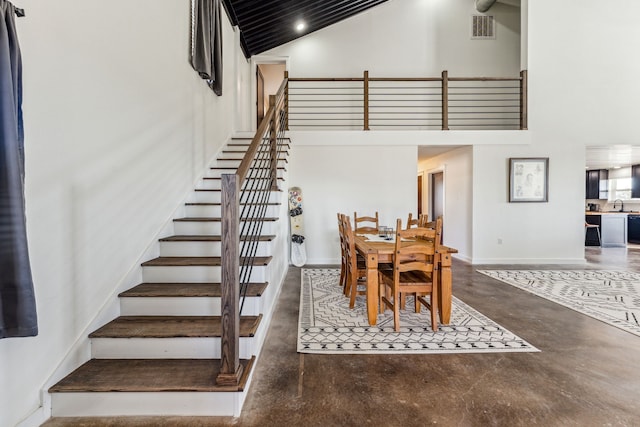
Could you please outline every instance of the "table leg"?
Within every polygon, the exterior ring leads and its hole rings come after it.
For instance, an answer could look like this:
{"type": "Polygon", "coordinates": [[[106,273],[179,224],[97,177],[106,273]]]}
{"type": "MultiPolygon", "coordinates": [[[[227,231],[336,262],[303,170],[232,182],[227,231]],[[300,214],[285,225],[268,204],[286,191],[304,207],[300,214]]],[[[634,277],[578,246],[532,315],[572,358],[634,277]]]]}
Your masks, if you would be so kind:
{"type": "Polygon", "coordinates": [[[445,325],[450,323],[452,296],[452,284],[451,261],[451,255],[447,253],[441,255],[440,267],[438,280],[439,284],[438,302],[439,308],[440,322],[445,325]]]}
{"type": "Polygon", "coordinates": [[[378,267],[378,254],[367,254],[366,257],[367,279],[367,288],[366,292],[367,308],[368,321],[371,326],[375,326],[377,321],[379,298],[378,267]]]}

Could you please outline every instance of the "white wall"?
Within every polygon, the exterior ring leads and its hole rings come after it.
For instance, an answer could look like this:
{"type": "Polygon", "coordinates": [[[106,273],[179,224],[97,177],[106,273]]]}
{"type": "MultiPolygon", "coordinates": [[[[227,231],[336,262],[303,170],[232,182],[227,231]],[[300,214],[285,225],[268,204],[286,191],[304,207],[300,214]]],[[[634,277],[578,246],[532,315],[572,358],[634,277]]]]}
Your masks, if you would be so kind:
{"type": "MultiPolygon", "coordinates": [[[[424,173],[423,184],[425,206],[429,205],[429,186],[428,173],[443,172],[444,181],[443,244],[458,249],[456,257],[468,261],[472,260],[472,250],[473,184],[472,180],[473,158],[473,148],[469,146],[456,149],[422,161],[418,165],[418,170],[424,173]]],[[[429,212],[426,208],[423,212],[429,212]]]]}
{"type": "Polygon", "coordinates": [[[27,16],[17,21],[24,66],[24,98],[27,226],[40,329],[39,337],[0,340],[0,426],[12,426],[33,414],[32,419],[48,415],[40,406],[40,390],[59,373],[60,364],[88,357],[87,332],[103,308],[114,303],[117,289],[136,284],[124,282],[137,279],[142,254],[147,250],[210,161],[232,132],[235,96],[242,84],[234,76],[248,74],[235,68],[243,64],[234,32],[226,22],[224,30],[224,96],[219,98],[212,93],[188,65],[189,1],[150,0],[130,1],[64,0],[53,2],[15,0],[16,6],[25,8],[27,16]]]}
{"type": "Polygon", "coordinates": [[[289,186],[300,186],[303,194],[304,223],[308,264],[340,263],[340,254],[336,213],[344,213],[353,219],[353,213],[370,214],[379,211],[380,225],[395,226],[397,217],[405,222],[409,212],[417,213],[417,186],[416,182],[417,150],[416,146],[397,146],[390,139],[388,145],[371,147],[350,145],[348,138],[333,141],[335,145],[317,144],[300,133],[291,149],[289,186]]]}
{"type": "Polygon", "coordinates": [[[369,70],[371,77],[384,77],[439,76],[442,70],[449,70],[449,76],[517,76],[520,70],[520,8],[497,3],[490,11],[497,19],[497,40],[470,40],[470,16],[477,13],[473,0],[392,0],[358,15],[269,51],[264,55],[291,56],[290,77],[361,77],[364,70],[369,70]]]}

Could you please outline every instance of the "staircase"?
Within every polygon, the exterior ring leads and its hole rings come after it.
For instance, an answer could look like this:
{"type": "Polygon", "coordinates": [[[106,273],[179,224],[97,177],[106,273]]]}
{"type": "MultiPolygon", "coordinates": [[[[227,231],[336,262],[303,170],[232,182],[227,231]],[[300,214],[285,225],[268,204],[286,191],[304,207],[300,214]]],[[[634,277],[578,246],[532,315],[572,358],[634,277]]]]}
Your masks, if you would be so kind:
{"type": "MultiPolygon", "coordinates": [[[[250,143],[250,139],[232,139],[194,191],[185,207],[186,217],[173,220],[174,235],[159,240],[159,257],[141,263],[143,282],[119,295],[120,316],[89,334],[92,358],[49,389],[54,417],[153,415],[239,416],[250,383],[254,364],[260,352],[271,316],[287,267],[288,223],[285,191],[271,191],[267,203],[267,211],[240,319],[240,362],[244,367],[240,383],[236,386],[215,385],[220,363],[222,325],[220,304],[221,224],[220,175],[235,171],[250,143]]],[[[278,187],[285,189],[288,140],[282,140],[280,157],[278,161],[278,187]]]]}

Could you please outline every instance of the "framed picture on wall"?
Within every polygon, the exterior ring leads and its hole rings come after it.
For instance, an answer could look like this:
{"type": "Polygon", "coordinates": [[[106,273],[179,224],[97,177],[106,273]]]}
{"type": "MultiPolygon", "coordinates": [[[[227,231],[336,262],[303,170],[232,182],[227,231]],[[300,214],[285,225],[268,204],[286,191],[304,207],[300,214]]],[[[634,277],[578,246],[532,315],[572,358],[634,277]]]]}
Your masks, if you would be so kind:
{"type": "Polygon", "coordinates": [[[509,177],[509,202],[548,202],[548,158],[510,158],[509,177]]]}

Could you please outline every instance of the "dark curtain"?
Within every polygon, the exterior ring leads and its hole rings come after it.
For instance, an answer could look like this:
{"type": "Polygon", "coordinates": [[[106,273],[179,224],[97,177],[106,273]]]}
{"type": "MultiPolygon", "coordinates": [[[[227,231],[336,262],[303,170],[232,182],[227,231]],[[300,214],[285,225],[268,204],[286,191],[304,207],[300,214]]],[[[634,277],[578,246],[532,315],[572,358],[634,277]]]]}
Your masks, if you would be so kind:
{"type": "Polygon", "coordinates": [[[14,337],[35,336],[38,332],[35,299],[27,245],[24,196],[24,144],[22,114],[22,65],[15,25],[15,7],[7,0],[0,0],[0,197],[0,338],[14,337]]]}
{"type": "Polygon", "coordinates": [[[222,95],[222,40],[221,17],[221,5],[219,0],[192,0],[192,37],[190,62],[195,71],[197,71],[202,78],[206,80],[209,86],[218,96],[222,95]]]}

